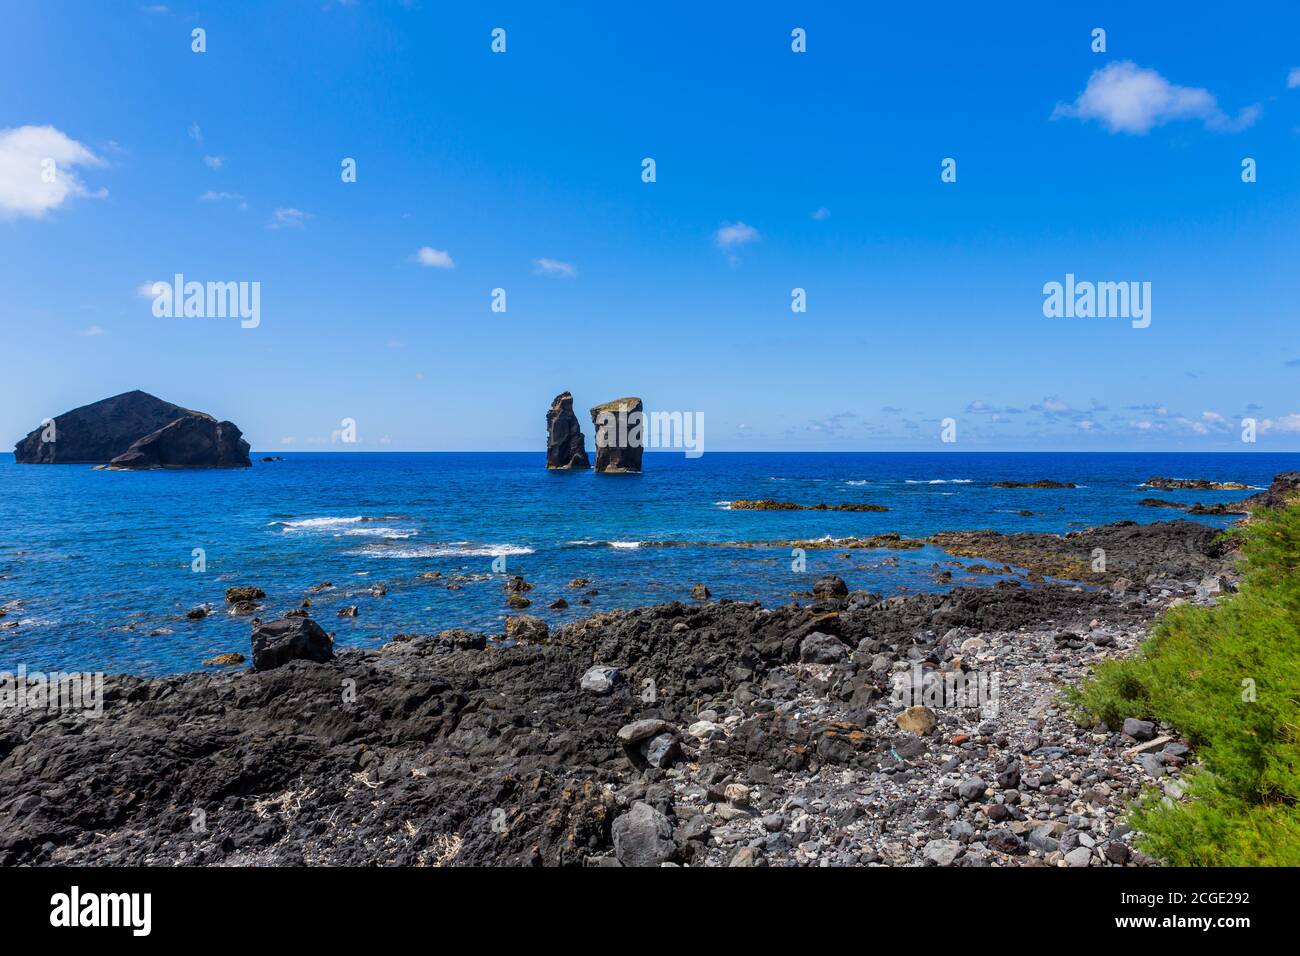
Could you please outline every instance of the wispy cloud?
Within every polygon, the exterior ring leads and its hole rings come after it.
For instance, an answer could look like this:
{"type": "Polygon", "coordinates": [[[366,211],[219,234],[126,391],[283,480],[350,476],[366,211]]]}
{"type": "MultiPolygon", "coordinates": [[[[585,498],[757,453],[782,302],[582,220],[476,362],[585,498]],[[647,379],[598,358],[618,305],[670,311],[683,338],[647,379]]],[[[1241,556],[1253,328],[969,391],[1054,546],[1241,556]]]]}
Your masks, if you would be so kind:
{"type": "Polygon", "coordinates": [[[199,201],[212,202],[216,202],[229,201],[238,203],[240,209],[247,209],[248,205],[243,195],[238,193],[221,191],[207,191],[198,197],[199,201]]]}
{"type": "MultiPolygon", "coordinates": [[[[743,245],[757,241],[761,238],[757,229],[743,222],[734,223],[724,222],[714,235],[715,242],[723,251],[728,252],[743,245]]],[[[730,257],[734,263],[734,257],[730,257]]]]}
{"type": "Polygon", "coordinates": [[[98,337],[106,334],[105,330],[101,327],[97,325],[93,325],[77,333],[83,337],[98,337]]]}
{"type": "Polygon", "coordinates": [[[219,155],[203,155],[203,162],[210,168],[216,170],[221,169],[224,163],[224,157],[219,155]]]}
{"type": "Polygon", "coordinates": [[[1070,415],[1074,410],[1070,405],[1056,396],[1045,397],[1040,403],[1029,406],[1032,411],[1040,412],[1046,415],[1051,416],[1070,415]]]}
{"type": "Polygon", "coordinates": [[[40,219],[72,198],[103,198],[108,194],[106,189],[90,190],[75,171],[78,166],[96,167],[107,165],[86,147],[52,126],[25,126],[0,130],[0,218],[28,217],[40,219]]]}
{"type": "Polygon", "coordinates": [[[1288,89],[1292,89],[1300,87],[1300,67],[1298,67],[1293,69],[1288,73],[1287,84],[1288,89]]]}
{"type": "Polygon", "coordinates": [[[444,250],[438,250],[428,246],[418,249],[413,258],[421,265],[432,268],[449,269],[454,268],[454,261],[448,252],[444,250]]]}
{"type": "Polygon", "coordinates": [[[272,219],[268,224],[268,228],[277,229],[288,227],[302,227],[307,219],[311,218],[310,214],[292,207],[283,207],[274,209],[272,219]]]}
{"type": "Polygon", "coordinates": [[[187,130],[187,135],[197,143],[201,144],[203,141],[203,136],[201,128],[197,122],[192,122],[187,130]]]}
{"type": "Polygon", "coordinates": [[[1216,131],[1235,132],[1253,125],[1260,112],[1259,106],[1246,107],[1233,119],[1219,105],[1215,96],[1206,89],[1182,86],[1170,82],[1157,72],[1126,60],[1112,63],[1092,73],[1085,88],[1072,104],[1058,104],[1051,116],[1099,121],[1112,133],[1145,134],[1155,127],[1178,120],[1199,120],[1208,128],[1216,131]]]}
{"type": "Polygon", "coordinates": [[[820,207],[811,214],[811,218],[818,221],[822,221],[830,218],[831,212],[825,207],[820,207]]]}
{"type": "Polygon", "coordinates": [[[561,278],[574,278],[577,274],[575,267],[570,263],[548,258],[541,258],[534,260],[535,274],[561,278]]]}

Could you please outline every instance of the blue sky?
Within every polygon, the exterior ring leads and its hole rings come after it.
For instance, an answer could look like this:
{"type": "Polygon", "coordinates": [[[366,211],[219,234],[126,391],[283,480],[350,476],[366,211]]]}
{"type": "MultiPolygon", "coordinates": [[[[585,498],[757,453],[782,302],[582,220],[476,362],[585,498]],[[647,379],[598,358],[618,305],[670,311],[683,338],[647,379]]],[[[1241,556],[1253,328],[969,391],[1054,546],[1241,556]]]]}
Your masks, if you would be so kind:
{"type": "Polygon", "coordinates": [[[358,450],[540,449],[550,398],[568,388],[581,409],[623,394],[640,394],[651,409],[703,412],[709,449],[1300,450],[1300,309],[1295,292],[1300,187],[1300,13],[1283,3],[1233,7],[1037,4],[1016,15],[990,13],[987,5],[673,4],[628,7],[414,2],[151,4],[0,0],[0,340],[6,360],[0,392],[0,437],[7,446],[47,416],[134,387],[236,421],[258,451],[327,450],[344,417],[357,421],[358,450]],[[190,280],[261,282],[261,325],[216,318],[156,318],[140,285],[182,273],[190,280]],[[1122,318],[1045,318],[1042,287],[1070,273],[1082,280],[1151,282],[1152,324],[1139,330],[1122,318]],[[40,157],[58,154],[58,186],[37,183],[40,157]],[[1241,417],[1261,422],[1255,446],[1239,441],[1241,417]],[[939,442],[942,418],[958,421],[957,445],[939,442]],[[1241,182],[1242,158],[1257,160],[1258,182],[1241,182]],[[506,289],[507,312],[491,312],[491,289],[506,289]],[[340,181],[343,158],[356,158],[357,182],[340,181]],[[657,182],[641,182],[642,158],[655,158],[657,182]],[[791,51],[793,28],[807,30],[807,53],[791,51]],[[1106,29],[1106,53],[1091,52],[1093,27],[1106,29]],[[957,160],[957,182],[940,182],[945,157],[957,160]],[[806,289],[807,312],[790,311],[794,287],[806,289]],[[506,53],[491,52],[491,30],[506,30],[506,53]],[[193,28],[206,30],[206,53],[191,52],[193,28]]]}

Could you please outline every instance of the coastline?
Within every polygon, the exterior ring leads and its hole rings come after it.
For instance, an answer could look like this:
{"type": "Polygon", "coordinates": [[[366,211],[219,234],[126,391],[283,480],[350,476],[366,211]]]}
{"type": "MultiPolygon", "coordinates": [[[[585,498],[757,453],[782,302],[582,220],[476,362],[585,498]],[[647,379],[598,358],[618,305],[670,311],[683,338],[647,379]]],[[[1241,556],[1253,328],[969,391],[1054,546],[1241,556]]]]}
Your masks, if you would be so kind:
{"type": "MultiPolygon", "coordinates": [[[[272,670],[107,678],[103,717],[93,719],[23,712],[0,715],[0,864],[392,864],[629,865],[666,862],[697,865],[1124,865],[1146,863],[1121,821],[1125,806],[1144,785],[1178,780],[1144,767],[1130,737],[1076,727],[1060,709],[1059,691],[1097,660],[1133,649],[1160,611],[1177,601],[1208,603],[1232,582],[1231,559],[1208,526],[1180,521],[1095,528],[1070,543],[1085,554],[1095,538],[1109,544],[1117,562],[1101,586],[1012,584],[883,598],[820,578],[808,598],[770,607],[729,601],[663,605],[597,614],[511,644],[464,630],[400,637],[375,650],[344,650],[330,663],[293,662],[272,670]],[[989,670],[1001,676],[996,718],[960,706],[932,708],[937,727],[922,735],[899,728],[891,683],[918,664],[937,673],[989,670]],[[592,667],[618,669],[611,683],[592,667]]],[[[1031,563],[1049,536],[999,535],[973,544],[1031,563]]]]}

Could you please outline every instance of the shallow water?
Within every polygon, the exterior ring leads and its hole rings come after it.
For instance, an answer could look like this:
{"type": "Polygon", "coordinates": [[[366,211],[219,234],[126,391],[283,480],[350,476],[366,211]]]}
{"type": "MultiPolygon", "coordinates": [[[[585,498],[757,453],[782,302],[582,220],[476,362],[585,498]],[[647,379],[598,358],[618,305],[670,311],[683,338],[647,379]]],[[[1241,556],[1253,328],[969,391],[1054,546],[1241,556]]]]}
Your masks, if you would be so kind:
{"type": "MultiPolygon", "coordinates": [[[[1276,472],[1300,468],[1300,454],[770,453],[646,454],[645,473],[636,477],[546,472],[542,453],[290,453],[283,460],[236,471],[107,472],[83,466],[22,466],[0,458],[0,603],[7,611],[0,628],[0,668],[103,670],[155,674],[197,669],[204,657],[249,649],[249,619],[225,614],[224,590],[231,585],[257,585],[267,591],[265,618],[300,604],[307,588],[328,580],[335,588],[312,596],[315,617],[344,646],[375,646],[398,632],[427,633],[458,625],[500,631],[506,612],[501,574],[492,575],[494,557],[535,584],[530,610],[553,624],[604,609],[688,598],[692,584],[703,581],[717,597],[778,602],[808,588],[817,574],[839,573],[851,588],[937,590],[932,563],[948,558],[932,548],[905,552],[809,550],[804,573],[794,572],[789,548],[644,547],[646,541],[734,542],[857,536],[895,531],[911,537],[951,529],[1062,532],[1122,519],[1148,522],[1179,517],[1178,512],[1137,506],[1142,497],[1206,503],[1235,500],[1253,492],[1175,492],[1139,487],[1149,475],[1234,480],[1265,488],[1276,472]],[[727,501],[770,497],[802,503],[870,502],[890,508],[884,513],[731,511],[727,501]],[[1073,481],[1081,487],[1065,490],[992,488],[995,480],[1073,481]],[[585,608],[567,581],[589,577],[598,593],[585,608]],[[184,610],[207,601],[219,610],[206,620],[187,621],[184,610]],[[452,574],[492,576],[450,591],[445,585],[452,574]],[[206,570],[191,570],[195,548],[204,550],[206,570]],[[358,618],[337,618],[338,607],[357,604],[358,618]],[[557,596],[571,602],[567,612],[546,609],[557,596]],[[388,595],[374,598],[367,589],[381,582],[388,595]],[[432,570],[444,576],[433,582],[419,577],[432,570]]],[[[953,584],[991,581],[957,571],[953,584]]],[[[1228,518],[1197,518],[1226,527],[1228,518]]]]}

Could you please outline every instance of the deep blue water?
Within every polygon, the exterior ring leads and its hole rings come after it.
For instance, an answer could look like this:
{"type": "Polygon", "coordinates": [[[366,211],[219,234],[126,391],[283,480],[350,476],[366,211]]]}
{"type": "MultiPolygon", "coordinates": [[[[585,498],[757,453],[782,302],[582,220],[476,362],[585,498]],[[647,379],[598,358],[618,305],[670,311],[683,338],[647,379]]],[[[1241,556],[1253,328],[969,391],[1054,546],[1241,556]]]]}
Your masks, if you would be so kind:
{"type": "MultiPolygon", "coordinates": [[[[542,453],[301,453],[239,471],[113,473],[82,466],[24,466],[0,457],[0,649],[0,671],[17,667],[163,673],[197,669],[202,659],[224,651],[249,651],[249,619],[225,614],[223,592],[230,585],[256,585],[267,591],[265,618],[300,604],[308,587],[329,580],[336,589],[313,596],[314,615],[341,645],[375,646],[398,632],[427,633],[458,625],[500,631],[506,612],[501,574],[448,590],[450,575],[491,575],[493,556],[506,555],[507,570],[534,583],[532,612],[555,624],[597,610],[688,598],[693,582],[705,582],[716,597],[782,602],[821,573],[839,573],[853,588],[937,590],[932,563],[947,557],[931,549],[914,552],[808,550],[806,573],[792,572],[789,548],[637,548],[644,541],[756,541],[982,528],[1060,532],[1121,519],[1167,520],[1179,514],[1136,505],[1144,496],[1207,502],[1234,500],[1250,492],[1154,492],[1138,484],[1151,475],[1237,480],[1263,488],[1277,471],[1300,469],[1300,454],[714,453],[692,460],[670,453],[646,454],[646,472],[638,477],[546,472],[542,453]],[[871,502],[888,506],[886,513],[756,512],[726,510],[730,499],[768,497],[805,503],[871,502]],[[1076,481],[1074,490],[1003,490],[989,486],[996,480],[1076,481]],[[585,608],[567,581],[589,577],[598,593],[585,608]],[[207,601],[220,610],[206,620],[186,621],[184,610],[207,601]],[[195,547],[206,551],[206,571],[190,570],[195,547]],[[355,619],[336,617],[344,604],[359,605],[355,619]],[[559,596],[572,604],[565,613],[546,609],[559,596]],[[381,582],[388,595],[374,598],[367,589],[381,582]],[[441,571],[442,581],[421,580],[430,571],[441,571]]],[[[990,581],[956,573],[954,584],[990,581]]]]}

